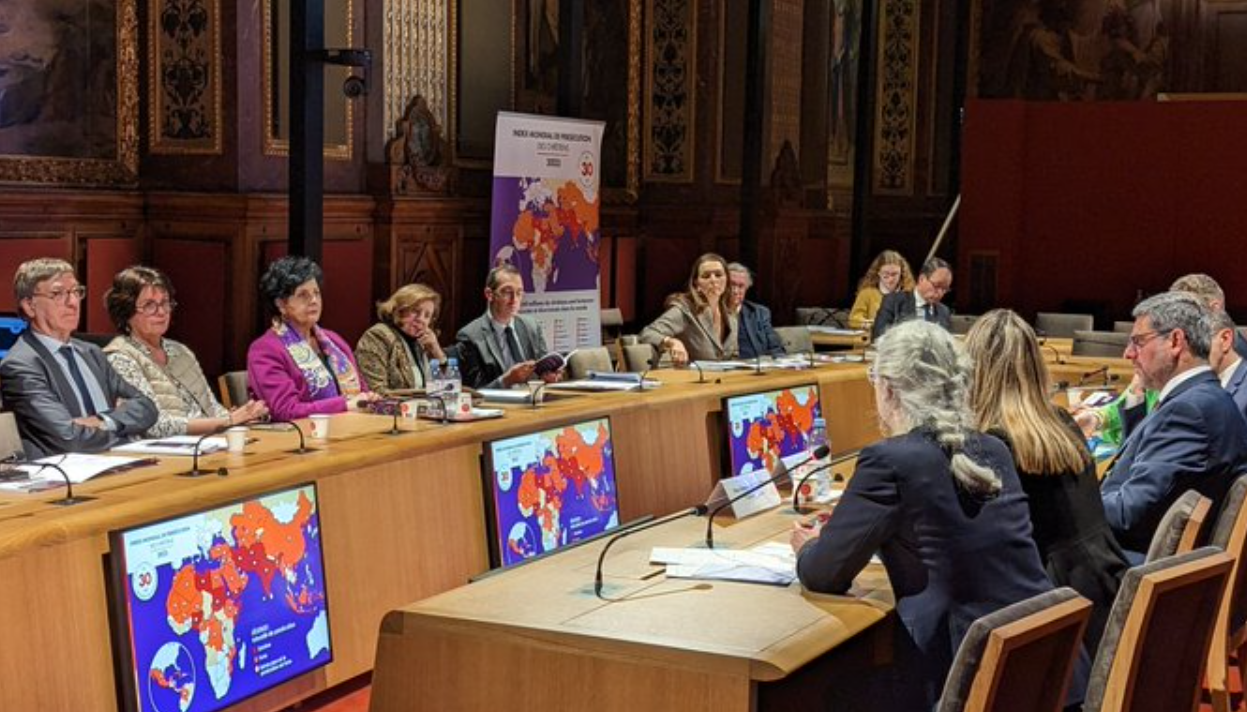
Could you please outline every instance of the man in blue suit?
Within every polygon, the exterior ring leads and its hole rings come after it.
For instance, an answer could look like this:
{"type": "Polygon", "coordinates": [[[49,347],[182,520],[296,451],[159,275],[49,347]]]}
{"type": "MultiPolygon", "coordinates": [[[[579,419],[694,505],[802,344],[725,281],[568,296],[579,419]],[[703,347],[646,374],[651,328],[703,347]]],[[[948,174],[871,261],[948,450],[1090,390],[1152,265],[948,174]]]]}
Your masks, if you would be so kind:
{"type": "Polygon", "coordinates": [[[746,293],[753,283],[751,271],[745,266],[739,263],[734,262],[728,265],[729,289],[729,306],[738,312],[738,338],[739,356],[743,359],[753,359],[760,356],[781,356],[785,354],[784,346],[772,325],[770,309],[765,306],[745,299],[746,293]]]}
{"type": "Polygon", "coordinates": [[[1247,418],[1247,364],[1236,350],[1237,332],[1232,319],[1223,311],[1212,316],[1213,335],[1210,348],[1209,365],[1217,375],[1223,386],[1233,399],[1240,412],[1247,418]]]}
{"type": "MultiPolygon", "coordinates": [[[[1204,273],[1190,273],[1177,278],[1170,287],[1170,291],[1183,291],[1190,292],[1200,297],[1214,314],[1225,312],[1225,293],[1213,277],[1204,273]]],[[[1240,358],[1247,359],[1247,339],[1235,331],[1233,342],[1233,348],[1240,358]]]]}
{"type": "Polygon", "coordinates": [[[877,340],[892,326],[913,319],[920,319],[936,324],[951,331],[951,309],[941,301],[951,288],[953,276],[950,264],[941,258],[931,257],[923,265],[912,291],[896,291],[885,296],[875,319],[872,331],[872,339],[877,340]]]}
{"type": "Polygon", "coordinates": [[[1247,422],[1208,364],[1212,334],[1212,313],[1201,299],[1187,292],[1165,292],[1141,302],[1134,310],[1135,321],[1125,354],[1134,364],[1135,372],[1145,388],[1159,390],[1159,404],[1127,438],[1116,463],[1101,486],[1106,518],[1132,563],[1141,562],[1160,521],[1171,504],[1189,488],[1213,500],[1214,511],[1218,511],[1232,481],[1247,471],[1247,422]]]}

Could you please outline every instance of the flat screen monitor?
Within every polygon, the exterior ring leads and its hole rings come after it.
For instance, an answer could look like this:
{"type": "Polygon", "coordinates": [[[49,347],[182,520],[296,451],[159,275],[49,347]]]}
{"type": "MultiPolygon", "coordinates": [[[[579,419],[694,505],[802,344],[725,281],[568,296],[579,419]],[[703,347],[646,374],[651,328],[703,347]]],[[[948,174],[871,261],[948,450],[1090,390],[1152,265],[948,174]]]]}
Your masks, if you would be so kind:
{"type": "Polygon", "coordinates": [[[114,614],[113,629],[125,709],[131,712],[211,712],[226,708],[332,661],[332,653],[316,486],[308,484],[137,527],[111,532],[111,595],[114,614]]]}
{"type": "Polygon", "coordinates": [[[20,335],[27,327],[27,321],[17,314],[0,312],[0,358],[4,357],[16,342],[20,335]]]}
{"type": "Polygon", "coordinates": [[[729,455],[730,476],[761,470],[772,471],[781,459],[790,467],[803,458],[809,447],[809,438],[815,419],[823,417],[817,385],[803,385],[775,390],[725,398],[723,410],[726,424],[729,455]]]}
{"type": "Polygon", "coordinates": [[[610,420],[602,417],[487,443],[484,472],[488,527],[493,565],[507,567],[615,529],[620,524],[610,420]]]}

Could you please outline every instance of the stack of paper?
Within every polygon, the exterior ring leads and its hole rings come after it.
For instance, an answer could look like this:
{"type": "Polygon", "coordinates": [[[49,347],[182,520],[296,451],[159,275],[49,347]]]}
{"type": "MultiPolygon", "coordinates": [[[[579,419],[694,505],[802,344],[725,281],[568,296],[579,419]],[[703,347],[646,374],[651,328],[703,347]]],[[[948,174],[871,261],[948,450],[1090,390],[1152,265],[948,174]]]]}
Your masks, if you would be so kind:
{"type": "MultiPolygon", "coordinates": [[[[157,439],[139,440],[114,448],[115,452],[146,454],[165,456],[193,456],[200,437],[183,435],[157,439]]],[[[203,440],[198,449],[201,455],[227,450],[227,440],[223,437],[210,437],[203,440]]]]}
{"type": "Polygon", "coordinates": [[[650,563],[666,565],[666,576],[674,578],[720,580],[787,585],[796,579],[795,556],[788,545],[772,542],[747,550],[656,547],[651,553],[650,563]]]}

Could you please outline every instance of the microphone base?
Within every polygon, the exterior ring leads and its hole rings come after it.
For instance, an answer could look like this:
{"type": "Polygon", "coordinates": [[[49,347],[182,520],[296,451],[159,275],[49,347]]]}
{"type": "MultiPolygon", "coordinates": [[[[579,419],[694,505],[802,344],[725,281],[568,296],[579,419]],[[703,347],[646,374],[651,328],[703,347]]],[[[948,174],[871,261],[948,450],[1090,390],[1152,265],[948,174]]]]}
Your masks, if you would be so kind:
{"type": "Polygon", "coordinates": [[[56,506],[71,506],[86,503],[97,499],[96,497],[88,496],[72,496],[50,501],[49,504],[56,506]]]}
{"type": "Polygon", "coordinates": [[[316,452],[316,450],[311,448],[302,447],[287,451],[284,451],[288,454],[297,455],[307,455],[316,452]]]}
{"type": "Polygon", "coordinates": [[[211,475],[218,474],[216,470],[202,469],[194,469],[186,472],[178,473],[176,476],[186,478],[197,478],[211,475]]]}
{"type": "Polygon", "coordinates": [[[393,428],[389,430],[384,432],[383,435],[388,436],[396,436],[409,434],[415,431],[410,431],[404,430],[397,428],[393,428]]]}

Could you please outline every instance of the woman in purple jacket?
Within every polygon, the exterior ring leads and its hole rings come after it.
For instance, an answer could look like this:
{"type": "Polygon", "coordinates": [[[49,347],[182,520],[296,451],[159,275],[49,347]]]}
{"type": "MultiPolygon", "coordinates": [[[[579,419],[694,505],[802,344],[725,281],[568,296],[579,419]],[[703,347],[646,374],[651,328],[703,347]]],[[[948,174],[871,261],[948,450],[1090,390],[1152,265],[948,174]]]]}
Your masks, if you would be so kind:
{"type": "Polygon", "coordinates": [[[349,346],[338,334],[318,326],[323,306],[321,288],[323,274],[319,266],[308,258],[287,256],[272,263],[261,279],[260,288],[264,301],[275,310],[270,328],[252,343],[248,352],[248,386],[253,393],[268,404],[273,419],[283,421],[298,419],[319,413],[329,414],[347,411],[361,401],[375,400],[375,394],[369,392],[349,346]]]}

